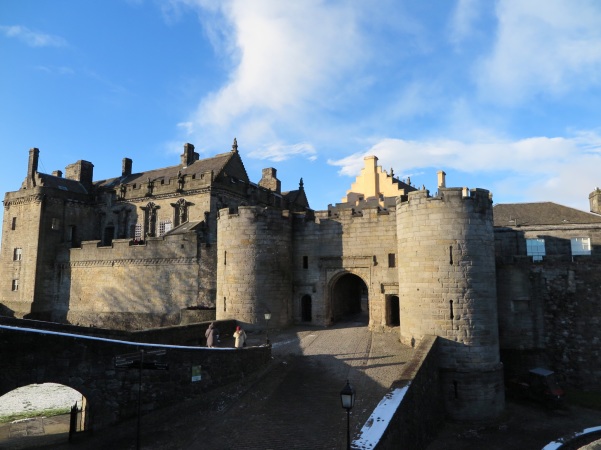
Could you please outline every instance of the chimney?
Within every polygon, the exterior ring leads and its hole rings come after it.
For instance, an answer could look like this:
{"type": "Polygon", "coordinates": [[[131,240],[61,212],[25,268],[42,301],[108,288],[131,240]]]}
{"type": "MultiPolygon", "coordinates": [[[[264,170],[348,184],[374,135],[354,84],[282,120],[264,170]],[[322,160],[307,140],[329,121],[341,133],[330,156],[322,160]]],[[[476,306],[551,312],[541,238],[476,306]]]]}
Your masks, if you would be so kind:
{"type": "Polygon", "coordinates": [[[71,164],[65,168],[66,171],[65,178],[75,180],[80,182],[84,186],[86,190],[90,191],[92,186],[93,172],[93,165],[91,162],[80,160],[75,163],[71,164]]]}
{"type": "Polygon", "coordinates": [[[193,144],[187,143],[185,144],[184,145],[184,152],[181,156],[181,165],[185,166],[189,166],[190,165],[195,161],[199,159],[199,154],[193,150],[195,149],[195,148],[193,144]]]}
{"type": "Polygon", "coordinates": [[[30,189],[35,187],[35,175],[38,170],[39,152],[39,148],[31,148],[29,151],[28,169],[26,181],[26,188],[30,189]]]}
{"type": "Polygon", "coordinates": [[[122,163],[122,177],[125,177],[131,175],[132,171],[132,159],[128,158],[123,158],[122,163]]]}
{"type": "Polygon", "coordinates": [[[446,178],[446,173],[443,171],[441,170],[437,172],[438,178],[438,188],[446,188],[446,181],[445,176],[446,178]]]}
{"type": "Polygon", "coordinates": [[[56,170],[52,172],[52,175],[59,178],[62,178],[63,172],[60,170],[56,170]]]}
{"type": "Polygon", "coordinates": [[[264,168],[262,171],[262,178],[259,182],[258,185],[264,188],[269,189],[273,192],[280,194],[281,192],[281,184],[280,180],[278,180],[276,176],[277,172],[275,168],[264,168]]]}
{"type": "Polygon", "coordinates": [[[601,190],[598,186],[593,192],[589,194],[589,200],[590,210],[592,213],[601,214],[601,190]]]}

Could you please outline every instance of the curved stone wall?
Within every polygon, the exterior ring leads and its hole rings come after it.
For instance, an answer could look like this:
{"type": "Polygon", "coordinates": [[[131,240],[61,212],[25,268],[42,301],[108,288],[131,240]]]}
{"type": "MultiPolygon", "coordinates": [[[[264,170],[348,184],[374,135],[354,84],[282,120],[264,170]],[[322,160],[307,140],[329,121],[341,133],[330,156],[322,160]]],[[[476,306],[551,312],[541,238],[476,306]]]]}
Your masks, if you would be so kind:
{"type": "Polygon", "coordinates": [[[291,307],[292,291],[292,231],[291,220],[287,211],[257,207],[241,206],[233,214],[227,209],[220,210],[218,222],[217,310],[216,315],[218,320],[235,319],[249,328],[261,329],[267,326],[277,328],[290,325],[292,317],[291,307]],[[264,315],[268,310],[272,314],[270,322],[266,323],[264,315]]]}
{"type": "Polygon", "coordinates": [[[399,268],[400,338],[404,344],[414,345],[426,335],[441,336],[440,353],[442,383],[447,411],[453,418],[463,420],[492,418],[500,414],[504,406],[502,371],[499,356],[492,206],[488,191],[479,189],[441,188],[438,197],[429,197],[426,189],[410,193],[407,201],[397,201],[397,217],[399,268]]]}

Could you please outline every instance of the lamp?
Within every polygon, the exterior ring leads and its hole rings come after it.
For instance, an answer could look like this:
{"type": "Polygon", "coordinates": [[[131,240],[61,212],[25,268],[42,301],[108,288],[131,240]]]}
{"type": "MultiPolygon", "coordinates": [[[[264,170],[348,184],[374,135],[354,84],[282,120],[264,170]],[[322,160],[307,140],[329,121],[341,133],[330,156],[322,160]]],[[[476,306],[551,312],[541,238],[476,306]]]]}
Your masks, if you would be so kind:
{"type": "Polygon", "coordinates": [[[350,410],[353,408],[355,400],[355,391],[347,379],[346,384],[340,393],[341,402],[342,406],[347,412],[347,449],[349,450],[351,449],[350,442],[350,410]]]}
{"type": "Polygon", "coordinates": [[[269,345],[270,345],[270,341],[268,333],[269,321],[271,318],[271,314],[270,312],[266,312],[264,315],[266,322],[266,344],[269,345]]]}

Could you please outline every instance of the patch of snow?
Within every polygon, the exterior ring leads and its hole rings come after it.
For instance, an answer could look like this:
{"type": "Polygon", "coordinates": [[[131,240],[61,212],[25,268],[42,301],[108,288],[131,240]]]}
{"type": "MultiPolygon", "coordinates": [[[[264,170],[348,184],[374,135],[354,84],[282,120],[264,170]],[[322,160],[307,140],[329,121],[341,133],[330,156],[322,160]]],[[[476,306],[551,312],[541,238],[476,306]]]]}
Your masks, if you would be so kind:
{"type": "Polygon", "coordinates": [[[70,387],[54,383],[45,383],[25,386],[15,389],[0,397],[0,417],[28,412],[41,411],[52,409],[66,408],[70,408],[77,402],[79,408],[81,407],[82,399],[82,394],[70,387]]]}
{"type": "Polygon", "coordinates": [[[366,422],[361,431],[358,438],[352,442],[352,447],[356,449],[367,450],[375,448],[382,437],[395,412],[396,412],[403,399],[405,394],[409,388],[409,384],[402,388],[398,388],[394,389],[385,395],[366,422]]]}
{"type": "Polygon", "coordinates": [[[592,427],[584,429],[583,431],[574,433],[560,439],[556,441],[551,442],[545,446],[542,450],[555,450],[559,449],[564,445],[570,441],[578,437],[588,434],[596,432],[601,431],[601,426],[595,426],[597,427],[592,427]]]}

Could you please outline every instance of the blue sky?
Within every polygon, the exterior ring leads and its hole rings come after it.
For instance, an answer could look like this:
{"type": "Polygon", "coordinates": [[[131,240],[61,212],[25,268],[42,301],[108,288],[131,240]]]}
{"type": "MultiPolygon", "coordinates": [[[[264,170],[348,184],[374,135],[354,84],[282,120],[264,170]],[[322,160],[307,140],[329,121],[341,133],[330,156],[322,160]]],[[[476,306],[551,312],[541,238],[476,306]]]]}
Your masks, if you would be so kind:
{"type": "Polygon", "coordinates": [[[588,211],[588,194],[601,183],[601,2],[590,0],[441,1],[437,0],[320,1],[242,0],[105,0],[96,2],[76,0],[0,0],[0,181],[0,192],[17,191],[26,174],[28,149],[40,148],[40,171],[51,173],[81,159],[92,161],[96,180],[120,175],[122,157],[132,158],[134,172],[178,164],[185,142],[193,143],[202,158],[230,150],[234,136],[251,181],[258,182],[263,167],[276,167],[284,190],[297,189],[301,176],[312,208],[321,210],[343,198],[362,167],[364,155],[375,154],[385,170],[436,192],[436,171],[445,170],[448,186],[491,189],[495,203],[552,201],[588,211]]]}

